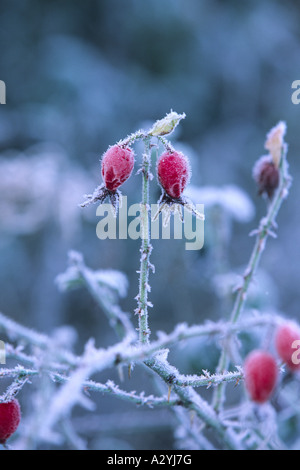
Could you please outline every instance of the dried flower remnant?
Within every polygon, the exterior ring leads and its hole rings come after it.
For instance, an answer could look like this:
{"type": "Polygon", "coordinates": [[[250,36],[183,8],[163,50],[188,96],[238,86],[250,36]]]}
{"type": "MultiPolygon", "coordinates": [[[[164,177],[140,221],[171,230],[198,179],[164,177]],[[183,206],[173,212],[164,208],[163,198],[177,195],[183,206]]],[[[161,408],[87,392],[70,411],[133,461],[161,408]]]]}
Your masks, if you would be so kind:
{"type": "Polygon", "coordinates": [[[279,184],[279,171],[274,163],[271,155],[264,155],[258,160],[254,166],[253,171],[253,177],[256,182],[258,186],[258,195],[267,194],[268,198],[272,199],[273,195],[279,184]]]}
{"type": "Polygon", "coordinates": [[[267,135],[267,138],[265,144],[265,149],[269,151],[272,157],[273,162],[276,168],[278,168],[280,161],[283,148],[285,144],[284,142],[284,138],[286,131],[286,122],[280,121],[276,126],[271,129],[267,135]]]}
{"type": "Polygon", "coordinates": [[[166,135],[171,133],[176,127],[179,124],[180,120],[184,119],[186,117],[184,113],[183,114],[179,114],[173,111],[172,111],[166,115],[163,119],[156,121],[156,122],[153,126],[149,132],[149,135],[153,136],[157,136],[157,137],[166,135]]]}
{"type": "Polygon", "coordinates": [[[272,199],[275,191],[279,185],[280,179],[280,174],[279,167],[282,154],[286,146],[284,139],[286,131],[286,124],[281,120],[276,126],[271,129],[267,135],[265,145],[265,149],[269,151],[269,154],[261,156],[255,164],[253,170],[253,177],[258,186],[258,195],[267,194],[268,198],[272,199]]]}

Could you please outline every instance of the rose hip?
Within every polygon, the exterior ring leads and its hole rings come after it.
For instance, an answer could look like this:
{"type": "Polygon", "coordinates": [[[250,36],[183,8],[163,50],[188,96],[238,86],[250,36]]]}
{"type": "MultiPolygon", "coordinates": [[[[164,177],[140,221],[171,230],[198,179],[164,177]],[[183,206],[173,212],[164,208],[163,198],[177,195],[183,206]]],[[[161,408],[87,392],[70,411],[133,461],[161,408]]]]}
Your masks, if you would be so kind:
{"type": "Polygon", "coordinates": [[[179,199],[187,184],[190,178],[190,167],[188,159],[182,153],[174,151],[166,150],[160,157],[158,161],[157,167],[158,179],[162,187],[168,196],[174,199],[179,199]]]}
{"type": "Polygon", "coordinates": [[[267,352],[260,350],[253,350],[247,357],[244,364],[245,386],[252,400],[258,403],[264,403],[269,399],[276,385],[278,374],[278,368],[275,360],[272,355],[267,352]]]}
{"type": "Polygon", "coordinates": [[[18,401],[15,399],[6,403],[0,403],[0,444],[4,444],[9,437],[16,431],[20,422],[21,416],[20,406],[18,401]]]}
{"type": "Polygon", "coordinates": [[[105,186],[108,190],[113,192],[127,180],[130,176],[132,172],[134,165],[134,153],[132,149],[128,147],[122,147],[117,144],[108,149],[104,154],[102,159],[101,166],[102,175],[105,186]]]}

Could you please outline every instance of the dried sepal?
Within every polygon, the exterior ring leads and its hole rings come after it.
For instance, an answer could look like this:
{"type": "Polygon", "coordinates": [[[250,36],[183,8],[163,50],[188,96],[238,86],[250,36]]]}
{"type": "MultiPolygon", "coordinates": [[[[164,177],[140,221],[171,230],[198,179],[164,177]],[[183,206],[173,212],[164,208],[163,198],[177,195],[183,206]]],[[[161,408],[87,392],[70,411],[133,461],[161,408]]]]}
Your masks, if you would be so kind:
{"type": "Polygon", "coordinates": [[[170,197],[168,194],[163,191],[161,196],[158,202],[158,209],[151,220],[156,221],[161,213],[165,214],[163,220],[163,225],[165,228],[168,224],[172,213],[174,214],[178,214],[181,221],[184,222],[183,213],[184,208],[195,215],[199,220],[205,220],[204,214],[199,212],[191,201],[184,197],[174,198],[170,197]]]}
{"type": "Polygon", "coordinates": [[[117,216],[118,211],[120,204],[121,197],[121,193],[119,190],[111,191],[106,188],[104,184],[102,184],[95,189],[94,193],[89,195],[85,195],[86,200],[79,206],[83,208],[88,206],[91,204],[98,203],[102,204],[108,198],[112,206],[114,216],[117,216]]]}
{"type": "Polygon", "coordinates": [[[277,169],[279,166],[283,148],[285,144],[284,142],[284,138],[286,131],[286,122],[280,121],[277,125],[272,128],[267,135],[265,145],[265,149],[269,151],[272,158],[274,164],[277,169]]]}

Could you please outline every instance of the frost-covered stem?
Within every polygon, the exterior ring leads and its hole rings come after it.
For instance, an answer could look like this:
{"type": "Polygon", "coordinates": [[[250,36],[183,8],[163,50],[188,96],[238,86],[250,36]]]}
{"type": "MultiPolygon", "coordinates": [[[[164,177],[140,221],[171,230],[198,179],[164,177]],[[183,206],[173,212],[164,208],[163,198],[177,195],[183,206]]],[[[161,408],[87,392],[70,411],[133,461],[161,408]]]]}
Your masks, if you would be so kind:
{"type": "MultiPolygon", "coordinates": [[[[142,393],[138,394],[134,391],[128,392],[121,389],[113,381],[109,381],[105,384],[100,383],[89,380],[82,382],[82,387],[85,391],[92,392],[98,392],[112,395],[119,399],[124,400],[130,402],[139,406],[145,405],[150,407],[150,408],[158,406],[162,407],[165,406],[170,407],[175,406],[179,406],[181,403],[179,399],[175,398],[171,400],[168,400],[167,396],[157,397],[153,395],[146,396],[142,393]]],[[[60,374],[51,374],[52,379],[56,382],[61,383],[65,383],[70,379],[60,374]]]]}
{"type": "Polygon", "coordinates": [[[286,147],[284,147],[284,151],[281,159],[279,168],[280,176],[280,185],[270,206],[267,215],[260,222],[258,230],[255,232],[257,235],[255,244],[247,267],[243,277],[244,280],[242,285],[239,290],[231,316],[231,322],[236,323],[240,316],[246,301],[249,286],[253,278],[260,260],[262,252],[264,251],[266,241],[269,235],[272,234],[272,230],[276,225],[276,218],[283,201],[286,198],[291,179],[288,173],[286,158],[286,147]]]}
{"type": "Polygon", "coordinates": [[[118,145],[122,147],[125,146],[129,146],[136,142],[137,140],[146,138],[145,137],[145,134],[143,130],[139,130],[129,135],[125,138],[124,139],[119,141],[118,144],[118,145]]]}
{"type": "MultiPolygon", "coordinates": [[[[26,327],[7,317],[0,312],[0,331],[4,332],[9,338],[18,339],[32,346],[36,346],[42,350],[47,350],[51,349],[52,342],[50,337],[26,327]]],[[[62,348],[58,348],[60,349],[56,349],[56,359],[67,364],[71,366],[76,366],[78,362],[77,358],[70,352],[62,348]]],[[[19,359],[22,357],[22,351],[15,350],[15,354],[17,355],[19,359]]],[[[7,354],[10,354],[10,350],[13,358],[13,350],[8,349],[7,354]]]]}
{"type": "Polygon", "coordinates": [[[140,275],[138,301],[138,307],[137,311],[139,318],[139,340],[141,344],[149,343],[149,338],[150,332],[148,324],[148,296],[149,286],[148,281],[150,264],[149,260],[152,248],[150,243],[149,220],[149,186],[150,176],[151,154],[151,137],[148,136],[144,138],[144,148],[142,168],[142,191],[141,214],[141,231],[142,237],[140,267],[140,275]]]}
{"type": "Polygon", "coordinates": [[[162,136],[157,136],[158,140],[162,143],[166,150],[171,151],[171,152],[175,150],[174,149],[170,142],[165,138],[162,136]]]}
{"type": "MultiPolygon", "coordinates": [[[[287,196],[289,187],[291,183],[291,178],[288,172],[288,165],[286,159],[287,145],[283,144],[282,154],[279,166],[280,181],[279,186],[270,205],[266,216],[261,219],[258,229],[254,233],[256,236],[256,241],[250,257],[248,265],[243,276],[243,283],[239,288],[230,319],[230,323],[234,324],[238,321],[240,317],[246,302],[249,287],[258,267],[262,253],[265,248],[266,241],[269,235],[274,235],[272,230],[276,225],[276,218],[283,201],[287,196]]],[[[223,383],[217,387],[213,400],[214,409],[219,410],[223,403],[224,399],[224,394],[225,384],[223,383]]],[[[229,359],[225,346],[221,354],[217,371],[221,373],[229,368],[229,359]]]]}
{"type": "Polygon", "coordinates": [[[236,436],[235,433],[225,427],[212,407],[198,394],[189,386],[184,387],[181,385],[173,385],[174,378],[176,381],[177,370],[164,359],[159,359],[159,356],[145,361],[145,364],[162,378],[167,385],[172,385],[173,390],[182,401],[182,405],[187,409],[195,411],[198,417],[209,427],[214,429],[221,440],[228,448],[233,450],[240,449],[240,445],[236,436]]]}

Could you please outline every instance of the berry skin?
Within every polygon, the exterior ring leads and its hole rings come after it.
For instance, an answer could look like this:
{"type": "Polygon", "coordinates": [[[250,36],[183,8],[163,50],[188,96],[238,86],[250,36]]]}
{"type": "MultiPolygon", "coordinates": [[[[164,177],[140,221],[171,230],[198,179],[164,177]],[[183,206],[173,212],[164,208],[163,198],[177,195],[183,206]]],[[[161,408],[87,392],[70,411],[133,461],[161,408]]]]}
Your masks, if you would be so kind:
{"type": "Polygon", "coordinates": [[[102,159],[101,166],[101,170],[103,179],[105,186],[109,191],[113,192],[127,180],[130,176],[132,172],[134,165],[134,154],[133,150],[128,147],[123,148],[117,144],[108,149],[104,154],[102,159]]]}
{"type": "Polygon", "coordinates": [[[264,403],[269,399],[276,385],[278,374],[278,370],[276,362],[272,355],[267,352],[260,350],[255,350],[248,355],[245,361],[244,366],[245,386],[252,400],[257,403],[264,403]]]}
{"type": "Polygon", "coordinates": [[[162,187],[168,196],[174,199],[179,199],[189,181],[190,177],[190,168],[188,159],[181,153],[179,152],[167,150],[160,157],[158,161],[157,168],[158,179],[162,187]]]}
{"type": "Polygon", "coordinates": [[[0,444],[4,444],[9,437],[16,431],[20,422],[21,416],[20,406],[18,401],[15,399],[6,403],[0,403],[0,444]]]}
{"type": "Polygon", "coordinates": [[[297,364],[293,358],[293,354],[298,351],[296,347],[296,349],[292,347],[293,342],[300,339],[300,332],[298,328],[293,325],[286,324],[279,327],[276,332],[275,339],[275,345],[277,352],[279,356],[286,364],[291,371],[300,370],[300,364],[297,364]]]}

